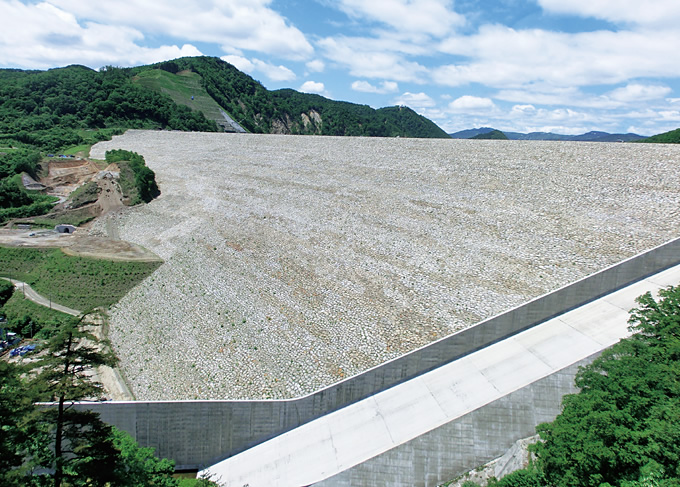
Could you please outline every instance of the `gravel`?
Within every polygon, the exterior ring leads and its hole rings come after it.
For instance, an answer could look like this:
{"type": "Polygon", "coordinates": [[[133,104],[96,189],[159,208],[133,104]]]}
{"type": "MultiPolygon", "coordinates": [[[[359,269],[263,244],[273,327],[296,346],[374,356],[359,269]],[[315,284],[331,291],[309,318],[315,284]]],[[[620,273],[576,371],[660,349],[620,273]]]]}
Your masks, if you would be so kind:
{"type": "Polygon", "coordinates": [[[91,229],[96,234],[115,224],[121,237],[157,253],[166,262],[111,309],[110,336],[132,390],[139,400],[289,398],[312,392],[506,310],[678,236],[680,217],[680,146],[643,144],[347,138],[131,131],[94,147],[91,156],[102,159],[105,149],[122,148],[140,153],[155,172],[163,195],[150,204],[114,214],[91,229]]]}

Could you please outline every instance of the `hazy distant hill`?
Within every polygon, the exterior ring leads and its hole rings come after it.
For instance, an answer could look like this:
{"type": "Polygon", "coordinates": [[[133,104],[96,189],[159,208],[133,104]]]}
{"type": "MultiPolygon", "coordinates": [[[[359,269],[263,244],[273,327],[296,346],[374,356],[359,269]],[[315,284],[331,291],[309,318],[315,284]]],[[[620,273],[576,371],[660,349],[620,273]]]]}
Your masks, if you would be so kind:
{"type": "Polygon", "coordinates": [[[524,133],[514,132],[505,132],[509,139],[514,140],[538,140],[559,141],[570,140],[571,136],[551,133],[541,132],[524,133]]]}
{"type": "Polygon", "coordinates": [[[640,142],[655,143],[680,143],[680,128],[675,130],[660,134],[655,135],[647,138],[640,142]]]}
{"type": "Polygon", "coordinates": [[[451,138],[460,139],[469,139],[479,135],[491,132],[496,130],[490,127],[482,127],[480,128],[463,130],[455,133],[449,134],[451,138]]]}
{"type": "Polygon", "coordinates": [[[471,137],[471,139],[486,140],[508,140],[507,135],[501,131],[497,130],[492,130],[491,132],[487,132],[481,133],[475,136],[471,137]]]}
{"type": "MultiPolygon", "coordinates": [[[[623,134],[611,134],[606,132],[594,131],[579,135],[567,135],[543,132],[523,133],[505,131],[504,134],[511,140],[538,140],[561,141],[579,141],[612,142],[624,142],[635,141],[645,139],[645,137],[633,133],[623,134]]],[[[449,135],[453,138],[462,139],[474,138],[479,135],[489,133],[497,130],[489,127],[483,127],[478,129],[469,129],[457,132],[449,135]]]]}

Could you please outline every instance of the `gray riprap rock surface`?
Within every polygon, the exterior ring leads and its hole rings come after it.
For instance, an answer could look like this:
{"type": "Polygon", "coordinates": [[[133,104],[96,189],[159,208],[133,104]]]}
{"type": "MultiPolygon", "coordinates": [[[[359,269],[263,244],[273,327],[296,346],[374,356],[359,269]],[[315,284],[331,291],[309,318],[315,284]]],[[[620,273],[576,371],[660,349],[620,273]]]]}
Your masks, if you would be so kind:
{"type": "MultiPolygon", "coordinates": [[[[141,153],[156,174],[163,195],[150,204],[110,216],[121,237],[160,254],[166,262],[111,310],[111,336],[125,375],[138,399],[229,399],[294,397],[346,378],[678,236],[680,220],[680,146],[660,145],[547,142],[348,138],[131,131],[93,148],[92,156],[102,158],[106,149],[123,148],[141,153]]],[[[108,222],[100,222],[92,231],[105,233],[108,222]]]]}

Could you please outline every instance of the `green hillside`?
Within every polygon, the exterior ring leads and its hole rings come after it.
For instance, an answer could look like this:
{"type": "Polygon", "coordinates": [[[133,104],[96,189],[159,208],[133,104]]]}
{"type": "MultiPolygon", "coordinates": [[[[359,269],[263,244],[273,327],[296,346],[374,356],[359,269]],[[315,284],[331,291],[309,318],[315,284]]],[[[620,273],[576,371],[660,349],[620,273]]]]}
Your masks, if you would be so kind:
{"type": "Polygon", "coordinates": [[[163,128],[181,130],[216,131],[217,127],[198,112],[177,104],[168,96],[131,82],[131,70],[111,67],[97,71],[81,66],[70,66],[46,71],[0,70],[0,147],[14,147],[31,148],[49,152],[83,144],[91,144],[110,137],[112,133],[129,128],[163,128]]]}
{"type": "Polygon", "coordinates": [[[406,108],[393,107],[377,110],[365,105],[334,101],[317,95],[299,93],[290,89],[269,91],[258,82],[226,62],[214,57],[190,57],[153,65],[130,68],[107,67],[97,71],[81,66],[71,66],[44,71],[32,71],[0,69],[0,148],[28,148],[49,152],[64,151],[69,147],[85,147],[129,128],[215,131],[220,129],[215,122],[232,129],[222,118],[221,108],[248,131],[256,133],[267,133],[410,137],[449,137],[446,133],[429,120],[406,108]]]}
{"type": "MultiPolygon", "coordinates": [[[[219,58],[209,57],[189,57],[133,69],[139,79],[155,76],[166,81],[165,90],[180,103],[186,103],[188,92],[177,86],[186,83],[175,78],[193,73],[200,76],[202,86],[207,94],[236,121],[249,132],[315,135],[405,137],[427,137],[450,138],[447,134],[431,121],[406,108],[393,107],[376,110],[368,106],[332,100],[318,95],[301,93],[291,89],[270,91],[252,78],[219,58]],[[170,74],[147,74],[150,68],[165,71],[170,74]]],[[[159,91],[160,81],[147,85],[159,91]]],[[[208,112],[204,111],[209,118],[214,119],[208,112]]]]}
{"type": "Polygon", "coordinates": [[[507,136],[501,131],[497,130],[493,130],[490,132],[482,133],[475,136],[471,137],[471,139],[484,140],[509,140],[507,136]]]}
{"type": "Polygon", "coordinates": [[[680,128],[675,130],[660,134],[652,136],[638,142],[647,143],[668,143],[675,144],[680,143],[680,128]]]}
{"type": "Polygon", "coordinates": [[[201,76],[189,70],[182,71],[175,74],[161,69],[150,69],[140,72],[131,78],[133,83],[169,96],[176,104],[186,106],[195,111],[202,112],[205,117],[221,126],[231,130],[230,126],[226,124],[222,112],[223,108],[209,95],[203,86],[201,76]]]}

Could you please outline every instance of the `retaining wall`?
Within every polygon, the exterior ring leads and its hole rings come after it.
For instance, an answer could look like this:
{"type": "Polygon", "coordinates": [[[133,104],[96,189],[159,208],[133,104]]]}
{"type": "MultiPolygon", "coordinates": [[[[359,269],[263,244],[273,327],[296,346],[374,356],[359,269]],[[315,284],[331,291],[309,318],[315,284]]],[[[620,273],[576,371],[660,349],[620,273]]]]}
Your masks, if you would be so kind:
{"type": "MultiPolygon", "coordinates": [[[[100,413],[103,420],[129,432],[141,445],[155,447],[157,455],[175,460],[179,469],[200,469],[312,420],[431,370],[630,284],[680,263],[680,239],[676,239],[490,319],[367,371],[304,397],[288,400],[256,401],[188,401],[112,402],[80,405],[100,413]]],[[[561,392],[553,406],[558,409],[561,392]]]]}
{"type": "Polygon", "coordinates": [[[596,354],[524,387],[465,415],[371,459],[314,485],[321,487],[331,487],[385,485],[392,487],[433,487],[457,478],[478,466],[500,457],[519,439],[535,435],[537,424],[552,421],[561,411],[561,399],[563,395],[578,392],[573,382],[579,367],[592,362],[600,354],[596,354]]]}

